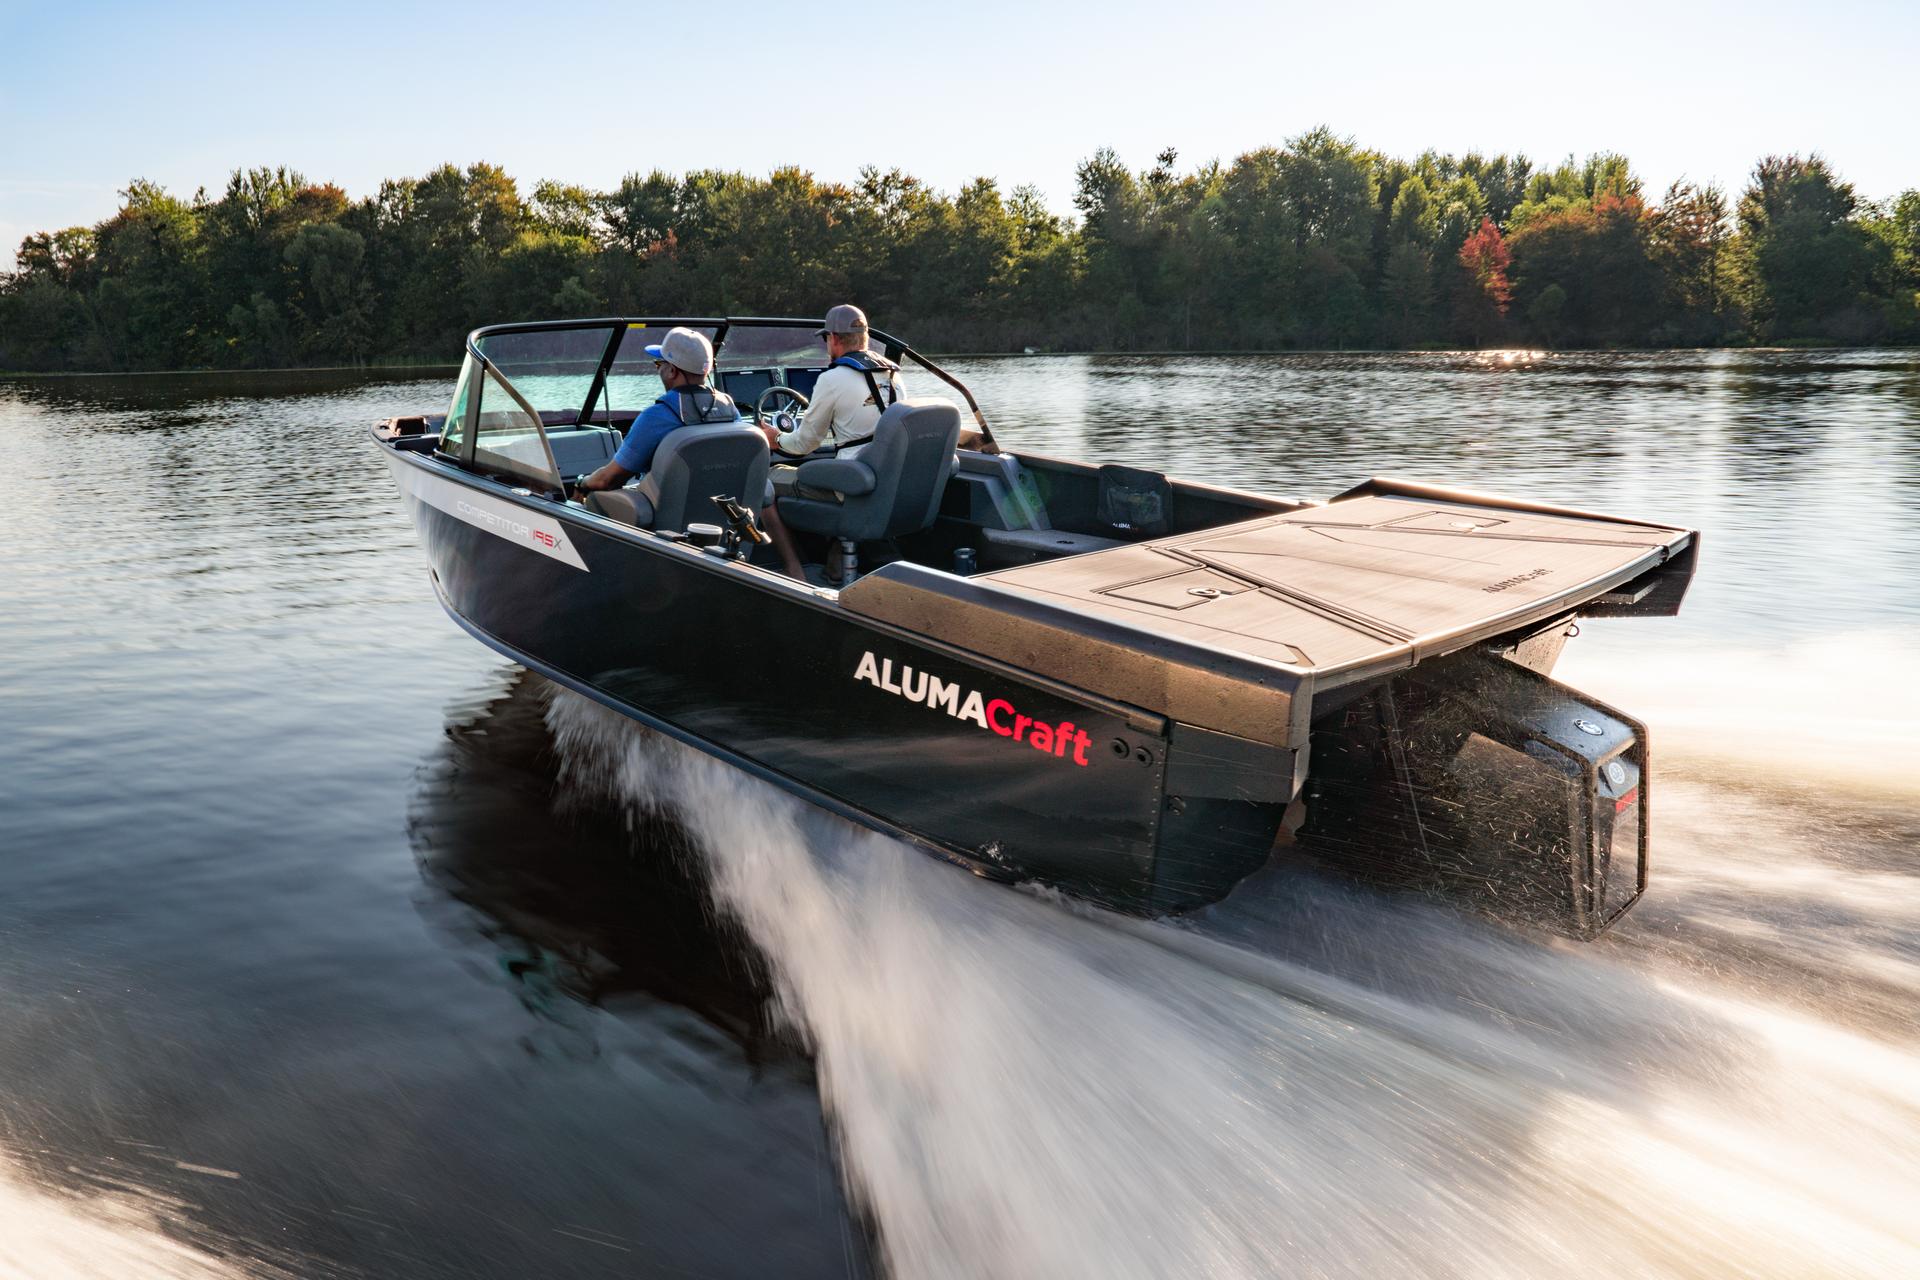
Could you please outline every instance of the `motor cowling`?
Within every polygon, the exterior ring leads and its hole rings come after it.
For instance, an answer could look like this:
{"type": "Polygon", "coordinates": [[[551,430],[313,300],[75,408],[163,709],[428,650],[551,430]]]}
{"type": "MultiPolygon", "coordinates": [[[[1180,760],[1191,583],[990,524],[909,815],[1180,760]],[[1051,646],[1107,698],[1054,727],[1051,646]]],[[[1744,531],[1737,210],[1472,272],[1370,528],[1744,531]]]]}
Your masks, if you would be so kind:
{"type": "Polygon", "coordinates": [[[1380,882],[1430,889],[1500,915],[1589,939],[1615,922],[1645,890],[1647,869],[1647,762],[1645,725],[1622,712],[1494,652],[1475,652],[1415,668],[1344,708],[1315,731],[1303,842],[1333,864],[1380,882]]]}

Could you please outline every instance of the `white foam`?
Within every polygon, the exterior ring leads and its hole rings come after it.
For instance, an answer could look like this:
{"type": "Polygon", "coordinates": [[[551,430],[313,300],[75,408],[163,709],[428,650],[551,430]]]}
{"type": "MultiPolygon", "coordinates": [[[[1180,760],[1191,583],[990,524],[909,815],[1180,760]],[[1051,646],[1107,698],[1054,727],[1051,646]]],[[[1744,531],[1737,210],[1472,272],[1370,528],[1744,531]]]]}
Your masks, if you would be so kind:
{"type": "Polygon", "coordinates": [[[214,1257],[164,1233],[166,1220],[179,1217],[183,1205],[146,1193],[72,1195],[38,1186],[16,1165],[0,1153],[0,1277],[45,1280],[60,1278],[115,1280],[149,1276],[157,1280],[227,1280],[246,1274],[261,1275],[214,1257]]]}
{"type": "Polygon", "coordinates": [[[559,694],[548,714],[570,780],[642,807],[673,809],[708,852],[715,896],[770,956],[783,1012],[811,1042],[850,1186],[876,1218],[887,1265],[898,1276],[1515,1276],[1920,1274],[1920,1183],[1912,1086],[1920,1077],[1913,1045],[1880,1045],[1870,1066],[1852,1051],[1868,1039],[1714,994],[1703,979],[1640,974],[1613,950],[1527,943],[1444,913],[1266,876],[1189,924],[1135,921],[984,883],[881,837],[847,828],[716,762],[650,735],[581,699],[559,694]]]}
{"type": "Polygon", "coordinates": [[[1762,780],[1818,785],[1846,792],[1870,791],[1920,797],[1920,635],[1910,630],[1865,631],[1828,636],[1777,649],[1735,644],[1706,649],[1641,644],[1645,622],[1581,638],[1569,646],[1555,674],[1559,679],[1624,708],[1648,723],[1653,747],[1662,758],[1684,757],[1736,768],[1762,780]]]}

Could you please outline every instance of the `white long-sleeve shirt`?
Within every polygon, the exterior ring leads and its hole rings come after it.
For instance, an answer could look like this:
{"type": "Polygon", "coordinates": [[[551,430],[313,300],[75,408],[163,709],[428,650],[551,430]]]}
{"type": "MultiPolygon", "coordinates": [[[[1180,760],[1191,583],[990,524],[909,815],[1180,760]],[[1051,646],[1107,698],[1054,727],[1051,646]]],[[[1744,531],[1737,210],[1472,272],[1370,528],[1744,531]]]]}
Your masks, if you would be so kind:
{"type": "MultiPolygon", "coordinates": [[[[842,365],[825,370],[817,381],[799,429],[778,436],[777,448],[783,453],[797,457],[813,452],[830,438],[836,446],[845,441],[864,441],[870,436],[885,405],[876,406],[866,377],[860,370],[842,365]]],[[[898,372],[891,373],[894,399],[906,399],[905,385],[898,372]]],[[[887,372],[876,370],[872,376],[885,395],[887,372]]]]}

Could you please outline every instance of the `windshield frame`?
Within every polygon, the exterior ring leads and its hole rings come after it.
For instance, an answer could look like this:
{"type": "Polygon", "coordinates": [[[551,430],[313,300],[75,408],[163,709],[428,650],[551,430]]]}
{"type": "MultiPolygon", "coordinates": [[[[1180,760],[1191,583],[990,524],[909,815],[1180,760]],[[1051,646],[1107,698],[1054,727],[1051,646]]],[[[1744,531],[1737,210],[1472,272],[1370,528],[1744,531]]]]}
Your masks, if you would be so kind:
{"type": "MultiPolygon", "coordinates": [[[[477,363],[478,373],[468,391],[468,410],[484,409],[483,389],[489,374],[520,410],[530,419],[550,471],[563,485],[540,412],[530,404],[508,376],[478,347],[478,338],[487,336],[484,330],[476,330],[465,340],[468,357],[477,363]]],[[[478,455],[479,413],[472,413],[472,420],[467,427],[458,459],[464,467],[477,469],[481,464],[478,455]]],[[[564,489],[556,489],[546,478],[508,471],[522,482],[539,482],[548,493],[564,493],[564,489]]],[[[527,331],[548,326],[516,326],[517,331],[527,331]]],[[[561,327],[582,327],[570,324],[561,327]]]]}
{"type": "MultiPolygon", "coordinates": [[[[722,344],[729,321],[725,318],[707,317],[597,317],[560,321],[513,322],[479,327],[467,335],[468,350],[476,350],[477,343],[486,338],[506,334],[607,328],[610,332],[586,396],[579,409],[574,425],[589,424],[594,404],[600,400],[608,375],[616,363],[627,334],[637,328],[684,326],[715,330],[713,341],[716,351],[722,344]]],[[[494,365],[495,376],[505,378],[504,374],[494,365]]]]}
{"type": "MultiPolygon", "coordinates": [[[[603,328],[608,329],[608,336],[595,366],[596,374],[590,381],[588,395],[573,424],[577,426],[586,423],[601,383],[612,364],[625,331],[624,321],[603,318],[548,322],[523,322],[486,326],[471,331],[466,339],[469,350],[478,349],[487,339],[514,334],[559,332],[603,328]]],[[[489,360],[489,366],[497,378],[511,382],[498,360],[489,360]]],[[[531,404],[515,387],[516,398],[531,404]]],[[[563,408],[555,408],[553,412],[563,412],[563,408]]]]}
{"type": "MultiPolygon", "coordinates": [[[[791,317],[751,316],[607,316],[569,320],[514,322],[478,327],[467,336],[467,348],[484,361],[476,346],[477,340],[497,334],[589,328],[612,326],[613,331],[574,425],[590,424],[593,405],[599,401],[627,334],[635,328],[661,328],[681,326],[712,330],[716,365],[730,326],[743,326],[810,329],[817,332],[821,326],[820,320],[791,317]]],[[[998,452],[998,446],[974,395],[959,379],[896,337],[878,329],[869,329],[870,338],[879,344],[889,360],[910,360],[958,392],[965,400],[982,435],[986,452],[998,452]]],[[[511,384],[498,367],[488,362],[496,378],[511,384]]]]}

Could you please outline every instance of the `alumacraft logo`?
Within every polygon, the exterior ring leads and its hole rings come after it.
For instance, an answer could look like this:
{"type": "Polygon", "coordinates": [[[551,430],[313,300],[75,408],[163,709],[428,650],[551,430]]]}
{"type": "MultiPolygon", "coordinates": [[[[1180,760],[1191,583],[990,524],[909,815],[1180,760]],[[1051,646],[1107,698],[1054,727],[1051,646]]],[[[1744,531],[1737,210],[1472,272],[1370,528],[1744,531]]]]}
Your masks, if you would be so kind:
{"type": "Polygon", "coordinates": [[[558,547],[561,541],[557,536],[531,527],[524,523],[486,511],[463,500],[455,500],[459,514],[485,522],[486,526],[494,532],[507,532],[536,541],[548,547],[558,547]]]}
{"type": "Polygon", "coordinates": [[[1532,570],[1505,579],[1480,588],[1487,593],[1498,593],[1510,588],[1551,574],[1552,570],[1545,568],[1536,568],[1532,570]]]}
{"type": "Polygon", "coordinates": [[[1020,742],[1056,758],[1066,759],[1070,748],[1073,764],[1085,768],[1089,763],[1086,752],[1092,740],[1070,721],[1054,725],[1017,712],[1012,703],[1002,698],[986,699],[978,690],[969,690],[902,663],[897,680],[892,659],[877,659],[872,651],[865,651],[860,658],[853,676],[887,692],[968,721],[998,736],[1020,742]]]}

